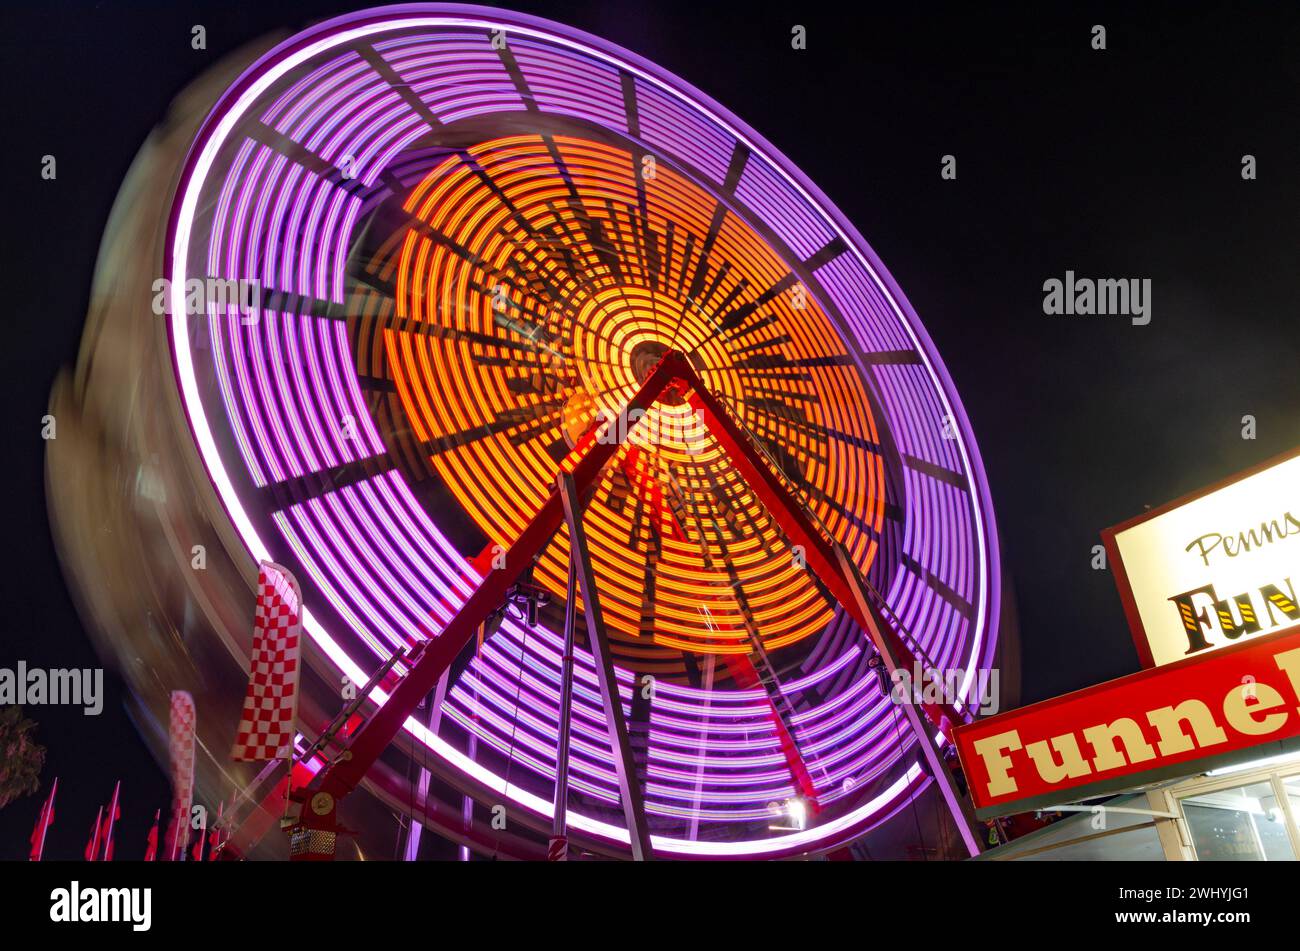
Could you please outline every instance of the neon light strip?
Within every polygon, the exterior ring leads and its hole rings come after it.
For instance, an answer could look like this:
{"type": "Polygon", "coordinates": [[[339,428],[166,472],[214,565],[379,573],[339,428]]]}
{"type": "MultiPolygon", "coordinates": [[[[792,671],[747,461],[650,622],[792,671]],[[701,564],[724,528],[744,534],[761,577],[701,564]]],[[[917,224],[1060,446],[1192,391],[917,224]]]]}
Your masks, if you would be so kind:
{"type": "MultiPolygon", "coordinates": [[[[571,40],[507,22],[461,17],[415,17],[358,27],[321,40],[298,51],[268,69],[220,119],[198,157],[186,186],[204,181],[225,141],[244,113],[280,76],[327,49],[376,33],[416,26],[506,27],[512,34],[528,35],[568,47],[630,71],[695,108],[684,95],[638,67],[571,40]]],[[[865,819],[910,786],[917,775],[915,768],[886,793],[847,815],[838,826],[826,825],[756,843],[693,843],[656,837],[656,847],[683,854],[764,854],[808,844],[865,819]]],[[[241,538],[255,558],[267,558],[267,551],[236,496],[205,417],[191,411],[190,419],[200,451],[241,538]]],[[[188,339],[183,297],[183,279],[199,188],[186,187],[178,213],[173,250],[173,278],[172,297],[172,330],[176,341],[188,339]]],[[[551,806],[517,787],[505,788],[499,778],[468,760],[411,719],[406,728],[443,757],[496,792],[507,795],[547,816],[551,806]]],[[[851,235],[830,222],[874,280],[911,337],[949,414],[953,408],[911,324],[851,235]]],[[[303,625],[334,663],[355,680],[366,676],[308,611],[303,625]]],[[[202,407],[191,354],[185,345],[174,347],[182,393],[188,408],[202,407]]],[[[980,596],[975,599],[978,610],[966,679],[979,663],[989,582],[988,571],[980,573],[980,596]]],[[[626,832],[594,819],[572,816],[574,826],[626,843],[626,832]]],[[[980,497],[972,498],[981,566],[988,563],[980,497]]],[[[777,166],[780,176],[818,211],[821,207],[785,170],[777,166]]],[[[711,118],[760,155],[762,150],[750,139],[714,114],[711,118]]],[[[957,440],[966,472],[973,472],[964,440],[957,440]]],[[[467,576],[470,569],[452,552],[455,573],[467,576]]],[[[450,547],[438,536],[437,541],[446,559],[450,547]]],[[[306,270],[300,271],[298,285],[307,286],[306,270]]],[[[719,716],[716,696],[709,717],[719,716]]],[[[333,361],[325,365],[334,373],[333,361]]]]}

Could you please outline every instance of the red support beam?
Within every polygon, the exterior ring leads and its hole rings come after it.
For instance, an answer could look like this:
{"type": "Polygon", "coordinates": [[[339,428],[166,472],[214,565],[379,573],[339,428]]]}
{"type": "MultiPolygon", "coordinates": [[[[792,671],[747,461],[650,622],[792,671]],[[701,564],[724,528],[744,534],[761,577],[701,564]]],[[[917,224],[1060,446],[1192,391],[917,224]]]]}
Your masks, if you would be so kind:
{"type": "MultiPolygon", "coordinates": [[[[500,607],[508,591],[554,536],[564,518],[562,496],[556,487],[513,544],[504,553],[504,566],[488,570],[479,586],[439,635],[424,643],[406,675],[396,685],[386,701],[360,726],[347,751],[319,772],[298,797],[304,800],[300,824],[305,831],[338,832],[337,803],[357,786],[373,763],[396,736],[405,722],[486,619],[500,607]]],[[[570,468],[579,497],[587,500],[605,467],[621,445],[625,433],[610,434],[598,426],[569,454],[561,468],[570,468]]],[[[661,363],[648,377],[624,410],[624,419],[610,425],[630,428],[674,381],[671,367],[661,363]]]]}
{"type": "MultiPolygon", "coordinates": [[[[814,782],[790,731],[770,695],[766,701],[775,732],[792,777],[802,796],[808,803],[810,812],[815,815],[821,810],[814,782]]],[[[744,689],[762,688],[763,684],[756,668],[747,654],[724,655],[727,668],[738,685],[744,689]]]]}
{"type": "MultiPolygon", "coordinates": [[[[818,531],[807,514],[717,398],[707,388],[681,351],[668,351],[624,409],[622,419],[592,429],[562,463],[561,470],[569,470],[584,507],[604,469],[643,414],[670,388],[686,396],[743,478],[791,540],[805,548],[807,566],[864,630],[881,632],[900,666],[911,667],[915,657],[888,625],[864,612],[852,581],[843,574],[831,542],[818,531]]],[[[514,543],[504,553],[504,566],[487,570],[482,582],[449,623],[415,654],[410,670],[394,687],[387,700],[360,727],[347,750],[323,768],[295,798],[304,801],[300,822],[300,831],[328,833],[321,837],[303,836],[303,841],[326,842],[321,851],[294,857],[318,859],[332,854],[334,834],[342,830],[337,817],[338,802],[354,789],[484,621],[500,607],[509,589],[530,566],[564,522],[564,509],[560,492],[554,488],[514,543]]],[[[964,722],[964,717],[954,707],[926,705],[925,712],[939,728],[964,722]]]]}
{"type": "MultiPolygon", "coordinates": [[[[802,505],[797,501],[723,405],[705,386],[681,353],[669,352],[659,366],[670,365],[674,375],[690,387],[689,401],[749,487],[754,491],[770,515],[794,544],[803,545],[807,569],[817,577],[864,631],[878,627],[902,667],[910,672],[916,658],[888,624],[880,623],[879,617],[869,618],[858,603],[853,582],[843,573],[832,543],[815,526],[802,505]]],[[[935,726],[943,730],[945,718],[952,727],[966,722],[963,713],[949,704],[927,704],[922,707],[935,726]]]]}

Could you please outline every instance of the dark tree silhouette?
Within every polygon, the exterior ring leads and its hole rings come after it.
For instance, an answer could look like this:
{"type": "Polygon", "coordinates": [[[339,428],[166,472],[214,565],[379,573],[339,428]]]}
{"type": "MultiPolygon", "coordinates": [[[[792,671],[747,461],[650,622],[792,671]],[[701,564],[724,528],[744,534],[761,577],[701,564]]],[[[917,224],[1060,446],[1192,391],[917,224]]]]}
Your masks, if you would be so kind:
{"type": "Polygon", "coordinates": [[[39,777],[44,764],[46,749],[35,742],[33,734],[37,725],[35,721],[25,718],[21,707],[11,706],[0,710],[0,810],[18,799],[36,792],[40,784],[39,777]]]}

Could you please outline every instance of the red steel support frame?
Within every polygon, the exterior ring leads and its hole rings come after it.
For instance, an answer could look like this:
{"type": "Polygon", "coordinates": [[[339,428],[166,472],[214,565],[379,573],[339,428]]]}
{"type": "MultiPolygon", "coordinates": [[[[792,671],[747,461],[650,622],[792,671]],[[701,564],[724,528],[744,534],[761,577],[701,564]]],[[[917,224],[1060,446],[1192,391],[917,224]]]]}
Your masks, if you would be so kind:
{"type": "MultiPolygon", "coordinates": [[[[948,766],[944,761],[937,743],[925,725],[914,703],[905,702],[900,704],[909,727],[916,739],[929,773],[935,780],[968,854],[973,857],[981,853],[979,827],[969,800],[960,791],[948,766]]],[[[842,545],[837,545],[835,551],[842,569],[842,576],[848,578],[857,604],[871,622],[865,630],[891,675],[900,667],[900,660],[885,634],[888,629],[880,621],[879,613],[868,598],[866,588],[842,545]]],[[[947,734],[951,742],[951,728],[947,734]]]]}
{"type": "MultiPolygon", "coordinates": [[[[718,399],[706,387],[683,353],[674,350],[667,352],[623,410],[623,418],[608,425],[625,427],[612,438],[599,426],[588,432],[560,466],[571,473],[577,495],[584,508],[606,465],[621,446],[622,437],[666,391],[674,388],[687,397],[744,480],[794,544],[803,545],[808,570],[814,573],[863,630],[881,637],[888,648],[887,660],[911,670],[915,656],[869,603],[863,604],[859,583],[844,574],[831,540],[824,537],[718,399]]],[[[479,586],[442,631],[419,647],[409,670],[382,705],[359,727],[348,749],[319,771],[307,786],[293,795],[304,803],[299,822],[300,833],[328,833],[327,842],[343,830],[337,815],[338,802],[359,785],[367,772],[486,619],[500,607],[508,591],[555,535],[565,518],[563,496],[557,484],[513,544],[504,552],[504,565],[488,571],[479,586]]],[[[945,730],[966,720],[960,711],[948,704],[922,707],[935,726],[945,730]]],[[[330,853],[295,854],[295,858],[332,859],[330,853]]],[[[933,742],[926,735],[919,742],[933,742]]]]}
{"type": "MultiPolygon", "coordinates": [[[[663,360],[675,357],[690,375],[691,393],[689,399],[746,483],[755,493],[773,519],[793,542],[804,547],[807,567],[826,587],[837,601],[864,631],[871,632],[873,620],[858,603],[855,582],[843,573],[832,542],[816,528],[803,507],[790,493],[719,400],[705,388],[683,357],[670,353],[663,360]]],[[[915,656],[888,624],[877,624],[896,658],[909,672],[915,656]]],[[[949,705],[926,705],[922,708],[935,725],[942,728],[945,717],[953,727],[966,721],[962,713],[949,705]]],[[[868,610],[874,615],[875,608],[868,603],[868,610]]]]}

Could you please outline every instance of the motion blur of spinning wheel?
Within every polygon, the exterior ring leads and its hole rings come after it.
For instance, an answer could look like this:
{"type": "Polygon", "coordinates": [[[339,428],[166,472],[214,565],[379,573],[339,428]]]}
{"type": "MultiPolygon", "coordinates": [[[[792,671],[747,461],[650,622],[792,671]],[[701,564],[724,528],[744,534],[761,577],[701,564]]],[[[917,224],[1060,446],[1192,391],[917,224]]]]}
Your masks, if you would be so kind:
{"type": "MultiPolygon", "coordinates": [[[[870,641],[837,604],[680,391],[668,393],[637,420],[623,410],[666,352],[679,351],[827,537],[842,544],[927,664],[974,673],[991,665],[997,646],[999,585],[992,513],[977,452],[955,392],[909,304],[861,237],[814,186],[757,133],[698,91],[631,53],[558,24],[486,8],[417,5],[356,13],[315,26],[264,54],[227,89],[196,135],[174,196],[162,261],[173,290],[169,336],[180,403],[241,566],[269,557],[290,567],[301,582],[320,681],[363,680],[388,656],[440,631],[533,516],[584,439],[612,431],[620,441],[585,510],[587,539],[656,851],[673,856],[780,856],[831,851],[894,815],[928,784],[912,741],[869,666],[870,641]],[[260,308],[250,315],[231,302],[188,317],[179,295],[192,278],[260,282],[260,308]]],[[[453,664],[437,710],[411,718],[388,758],[409,757],[435,774],[429,795],[509,804],[528,837],[544,839],[554,790],[569,537],[564,528],[541,551],[529,580],[546,594],[535,626],[507,610],[453,664]]],[[[584,627],[578,627],[568,821],[575,841],[598,854],[625,854],[628,840],[584,627]]]]}

